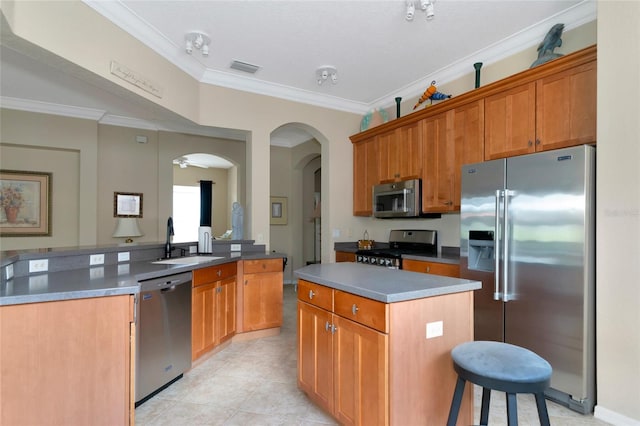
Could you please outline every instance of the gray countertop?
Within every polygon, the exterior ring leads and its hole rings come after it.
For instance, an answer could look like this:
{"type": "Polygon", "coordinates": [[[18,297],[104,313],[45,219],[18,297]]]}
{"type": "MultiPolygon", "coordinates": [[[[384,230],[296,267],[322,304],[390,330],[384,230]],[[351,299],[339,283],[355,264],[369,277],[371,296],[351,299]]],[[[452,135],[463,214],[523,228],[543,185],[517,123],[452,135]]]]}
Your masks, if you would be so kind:
{"type": "Polygon", "coordinates": [[[1,282],[0,289],[0,306],[29,303],[130,294],[135,294],[139,292],[139,286],[137,282],[220,264],[242,260],[277,258],[282,258],[286,256],[278,253],[246,253],[235,255],[231,255],[205,263],[182,265],[155,264],[150,261],[131,262],[45,273],[16,277],[1,282]]]}
{"type": "Polygon", "coordinates": [[[475,281],[393,269],[389,269],[368,265],[346,262],[341,263],[310,265],[294,271],[299,278],[364,297],[383,302],[390,303],[480,289],[482,285],[480,281],[475,281]]]}

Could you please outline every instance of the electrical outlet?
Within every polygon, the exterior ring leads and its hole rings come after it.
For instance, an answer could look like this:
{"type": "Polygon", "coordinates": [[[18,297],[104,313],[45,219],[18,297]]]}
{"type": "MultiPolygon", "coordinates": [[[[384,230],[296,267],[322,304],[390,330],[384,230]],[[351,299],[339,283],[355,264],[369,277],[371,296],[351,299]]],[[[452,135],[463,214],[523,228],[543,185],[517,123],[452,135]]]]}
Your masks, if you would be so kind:
{"type": "Polygon", "coordinates": [[[7,264],[5,271],[6,279],[8,280],[13,278],[14,272],[13,268],[13,264],[9,264],[8,266],[7,264]]]}
{"type": "Polygon", "coordinates": [[[48,259],[39,259],[37,260],[30,260],[29,263],[29,273],[46,272],[48,271],[48,259]]]}
{"type": "Polygon", "coordinates": [[[130,260],[130,252],[118,252],[118,262],[126,262],[130,260]]]}
{"type": "Polygon", "coordinates": [[[434,322],[428,323],[426,325],[426,338],[428,339],[438,337],[443,335],[443,321],[438,321],[434,322]]]}
{"type": "Polygon", "coordinates": [[[336,228],[335,227],[332,231],[332,234],[333,238],[339,238],[341,236],[341,232],[340,229],[336,228]]]}
{"type": "Polygon", "coordinates": [[[189,254],[196,254],[197,252],[197,246],[189,246],[189,254]]]}
{"type": "Polygon", "coordinates": [[[235,251],[241,251],[241,244],[231,244],[230,247],[230,251],[234,252],[235,251]]]}
{"type": "Polygon", "coordinates": [[[90,262],[89,260],[90,266],[96,265],[100,265],[104,264],[104,254],[92,254],[94,255],[90,255],[90,262]]]}

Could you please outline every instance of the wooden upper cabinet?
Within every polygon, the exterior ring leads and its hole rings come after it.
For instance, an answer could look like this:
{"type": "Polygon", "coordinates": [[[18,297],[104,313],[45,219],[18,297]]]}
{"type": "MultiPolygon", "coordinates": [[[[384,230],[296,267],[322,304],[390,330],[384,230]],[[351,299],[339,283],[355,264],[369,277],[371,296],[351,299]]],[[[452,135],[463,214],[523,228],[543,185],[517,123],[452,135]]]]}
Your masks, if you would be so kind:
{"type": "Polygon", "coordinates": [[[371,187],[376,184],[416,178],[422,178],[422,213],[444,213],[460,211],[460,172],[462,165],[596,142],[597,46],[592,46],[457,96],[351,137],[354,149],[354,216],[370,216],[372,212],[371,187]]]}
{"type": "Polygon", "coordinates": [[[461,202],[461,169],[463,165],[480,162],[484,160],[484,100],[480,100],[463,106],[455,108],[451,117],[452,125],[451,144],[454,148],[454,162],[451,179],[452,179],[452,190],[450,198],[451,202],[449,205],[451,211],[459,211],[461,202]]]}
{"type": "Polygon", "coordinates": [[[422,210],[426,213],[445,213],[460,210],[460,195],[461,191],[460,172],[462,165],[483,161],[484,151],[484,100],[479,100],[450,110],[424,120],[424,161],[422,210]]]}
{"type": "Polygon", "coordinates": [[[535,126],[536,86],[535,81],[499,93],[488,97],[484,100],[485,116],[485,146],[484,159],[488,160],[530,153],[535,151],[535,126]]]}
{"type": "Polygon", "coordinates": [[[418,178],[421,176],[422,168],[422,126],[420,122],[415,122],[378,135],[379,174],[379,181],[382,183],[418,178]]]}
{"type": "Polygon", "coordinates": [[[423,120],[424,129],[423,156],[422,203],[422,209],[424,213],[433,212],[440,212],[448,209],[449,207],[451,181],[450,176],[453,163],[453,146],[448,144],[447,135],[447,118],[450,113],[446,112],[423,120]]]}
{"type": "Polygon", "coordinates": [[[596,63],[594,61],[539,80],[536,87],[536,134],[538,146],[537,150],[548,150],[596,142],[596,63]]]}
{"type": "Polygon", "coordinates": [[[378,183],[378,147],[376,137],[364,141],[353,144],[353,214],[356,216],[372,216],[372,186],[378,183]]]}
{"type": "Polygon", "coordinates": [[[536,80],[486,98],[485,103],[485,160],[509,157],[539,151],[543,151],[596,142],[596,60],[592,61],[542,77],[536,80]]]}

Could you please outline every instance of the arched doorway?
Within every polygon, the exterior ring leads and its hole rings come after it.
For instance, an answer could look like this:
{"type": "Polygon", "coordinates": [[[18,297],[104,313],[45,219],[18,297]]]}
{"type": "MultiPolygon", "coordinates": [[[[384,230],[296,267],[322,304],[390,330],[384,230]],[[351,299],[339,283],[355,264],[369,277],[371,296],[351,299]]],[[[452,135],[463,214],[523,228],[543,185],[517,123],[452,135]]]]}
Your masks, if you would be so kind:
{"type": "Polygon", "coordinates": [[[318,133],[315,129],[301,123],[289,123],[274,130],[271,135],[270,197],[287,197],[289,213],[287,225],[270,225],[270,249],[287,254],[288,262],[284,277],[286,283],[295,281],[293,271],[311,262],[320,262],[321,208],[322,189],[321,182],[321,142],[313,135],[318,133]]]}

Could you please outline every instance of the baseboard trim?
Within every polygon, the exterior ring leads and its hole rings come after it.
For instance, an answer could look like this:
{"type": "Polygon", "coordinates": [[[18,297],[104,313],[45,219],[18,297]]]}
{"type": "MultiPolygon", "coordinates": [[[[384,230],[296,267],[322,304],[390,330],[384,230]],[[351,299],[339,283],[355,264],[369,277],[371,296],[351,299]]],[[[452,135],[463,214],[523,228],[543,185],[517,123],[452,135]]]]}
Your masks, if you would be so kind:
{"type": "Polygon", "coordinates": [[[640,421],[625,416],[616,412],[603,407],[597,404],[594,410],[594,417],[598,419],[614,425],[621,426],[640,426],[640,421]]]}

